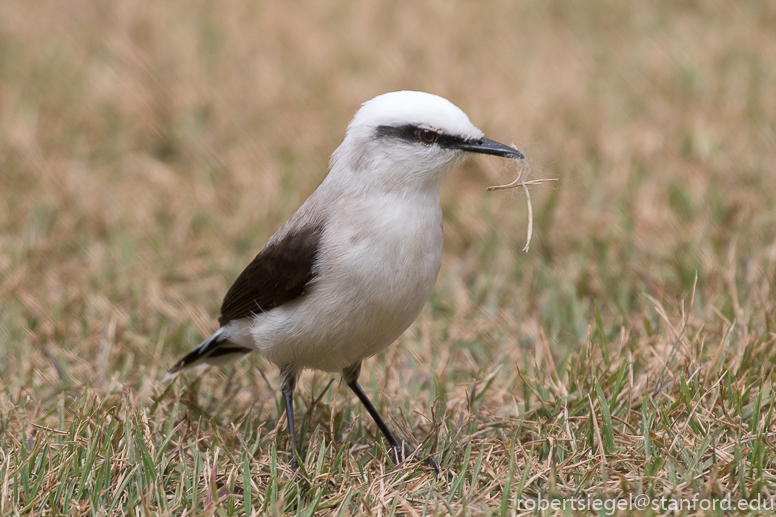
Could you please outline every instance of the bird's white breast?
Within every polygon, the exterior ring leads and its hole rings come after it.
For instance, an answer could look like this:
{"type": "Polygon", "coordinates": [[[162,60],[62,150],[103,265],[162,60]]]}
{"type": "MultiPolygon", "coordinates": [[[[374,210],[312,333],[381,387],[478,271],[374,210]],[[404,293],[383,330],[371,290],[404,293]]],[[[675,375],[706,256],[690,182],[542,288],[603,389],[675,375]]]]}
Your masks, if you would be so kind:
{"type": "Polygon", "coordinates": [[[255,317],[249,330],[255,345],[271,361],[281,366],[288,364],[336,372],[362,359],[375,354],[390,344],[416,319],[432,290],[439,271],[442,251],[442,217],[437,189],[430,191],[340,196],[329,209],[317,264],[317,275],[308,294],[292,302],[255,317]]]}

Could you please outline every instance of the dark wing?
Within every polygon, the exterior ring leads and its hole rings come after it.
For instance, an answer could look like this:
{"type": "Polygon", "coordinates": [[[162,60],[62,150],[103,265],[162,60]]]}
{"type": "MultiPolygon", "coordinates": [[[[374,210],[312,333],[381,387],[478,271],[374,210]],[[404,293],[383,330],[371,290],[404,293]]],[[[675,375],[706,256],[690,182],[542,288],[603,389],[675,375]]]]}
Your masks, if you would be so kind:
{"type": "Polygon", "coordinates": [[[314,265],[321,239],[322,226],[310,226],[296,231],[292,231],[278,241],[268,244],[254,259],[238,277],[227,293],[222,304],[219,322],[223,327],[230,321],[265,312],[297,298],[302,295],[316,274],[314,265]]]}

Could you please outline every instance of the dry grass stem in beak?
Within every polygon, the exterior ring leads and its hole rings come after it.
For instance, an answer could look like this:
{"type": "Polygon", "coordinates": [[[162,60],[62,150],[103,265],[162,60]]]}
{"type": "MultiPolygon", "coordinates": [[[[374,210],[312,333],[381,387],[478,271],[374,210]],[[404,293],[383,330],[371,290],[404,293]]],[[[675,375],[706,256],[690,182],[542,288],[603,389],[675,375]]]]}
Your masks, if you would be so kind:
{"type": "Polygon", "coordinates": [[[523,186],[526,197],[528,213],[528,223],[526,243],[522,251],[528,252],[532,238],[533,218],[533,213],[530,193],[527,187],[530,185],[535,185],[547,182],[551,182],[558,181],[558,178],[548,178],[522,181],[523,177],[527,175],[528,167],[520,167],[519,162],[515,161],[518,168],[518,172],[514,181],[508,184],[487,187],[487,191],[491,191],[518,188],[523,186]]]}

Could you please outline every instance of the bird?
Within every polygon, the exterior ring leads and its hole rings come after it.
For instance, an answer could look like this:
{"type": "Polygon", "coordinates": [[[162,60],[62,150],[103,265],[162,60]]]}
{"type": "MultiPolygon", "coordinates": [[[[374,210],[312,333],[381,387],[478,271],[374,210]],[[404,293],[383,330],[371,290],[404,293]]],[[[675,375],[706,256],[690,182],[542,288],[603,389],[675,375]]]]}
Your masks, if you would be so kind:
{"type": "Polygon", "coordinates": [[[229,288],[220,307],[219,329],[181,359],[169,370],[168,379],[189,368],[226,365],[257,351],[280,369],[279,386],[285,405],[288,431],[292,443],[291,468],[297,471],[299,455],[294,427],[293,392],[300,372],[310,368],[338,374],[360,400],[389,445],[392,459],[397,465],[411,454],[392,432],[358,382],[362,362],[388,347],[415,321],[430,296],[440,270],[443,244],[443,224],[439,190],[441,180],[470,154],[476,153],[518,160],[525,157],[519,150],[484,137],[463,111],[447,99],[430,93],[404,90],[382,94],[363,103],[347,127],[344,139],[331,156],[328,174],[314,192],[275,233],[229,288]]]}

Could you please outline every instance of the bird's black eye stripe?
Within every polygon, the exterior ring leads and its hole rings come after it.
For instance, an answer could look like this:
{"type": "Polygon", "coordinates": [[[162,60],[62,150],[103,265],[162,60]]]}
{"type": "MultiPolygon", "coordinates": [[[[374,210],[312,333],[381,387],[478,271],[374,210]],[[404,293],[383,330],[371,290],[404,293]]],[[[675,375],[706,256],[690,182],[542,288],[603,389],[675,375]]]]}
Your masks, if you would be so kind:
{"type": "Polygon", "coordinates": [[[458,136],[445,134],[439,134],[436,141],[439,146],[443,148],[455,149],[458,145],[467,143],[471,143],[471,141],[458,136]]]}
{"type": "Polygon", "coordinates": [[[421,137],[421,131],[432,131],[413,125],[392,126],[386,125],[377,126],[375,136],[378,138],[394,138],[410,142],[422,142],[421,137]]]}
{"type": "Polygon", "coordinates": [[[442,147],[451,148],[455,147],[455,144],[468,142],[466,140],[457,136],[444,134],[434,130],[413,125],[394,126],[384,125],[376,127],[375,138],[395,138],[409,142],[419,142],[428,145],[436,143],[442,147]]]}

